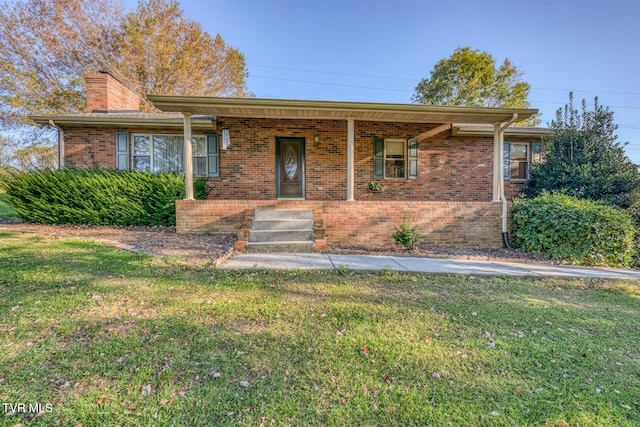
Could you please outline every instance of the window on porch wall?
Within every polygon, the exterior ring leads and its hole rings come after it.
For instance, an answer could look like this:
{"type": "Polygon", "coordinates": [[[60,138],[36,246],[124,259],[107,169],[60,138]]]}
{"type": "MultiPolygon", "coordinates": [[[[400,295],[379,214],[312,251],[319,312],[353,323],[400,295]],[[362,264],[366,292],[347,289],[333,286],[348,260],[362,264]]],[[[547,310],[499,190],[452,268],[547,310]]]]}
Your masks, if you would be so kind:
{"type": "Polygon", "coordinates": [[[385,140],[385,178],[405,178],[405,142],[401,140],[385,140]]]}
{"type": "MultiPolygon", "coordinates": [[[[140,171],[151,171],[155,173],[182,173],[184,170],[184,138],[182,135],[158,135],[146,134],[142,135],[138,134],[133,136],[133,169],[140,171]]],[[[194,176],[207,176],[207,142],[205,136],[192,136],[192,155],[194,176]]]]}
{"type": "Polygon", "coordinates": [[[374,168],[374,179],[417,179],[418,175],[418,143],[417,139],[392,139],[374,138],[373,144],[374,152],[373,158],[374,168]]]}
{"type": "Polygon", "coordinates": [[[512,180],[528,180],[529,176],[530,164],[540,162],[542,157],[541,150],[542,152],[541,142],[526,143],[508,142],[504,142],[504,178],[512,180]]]}

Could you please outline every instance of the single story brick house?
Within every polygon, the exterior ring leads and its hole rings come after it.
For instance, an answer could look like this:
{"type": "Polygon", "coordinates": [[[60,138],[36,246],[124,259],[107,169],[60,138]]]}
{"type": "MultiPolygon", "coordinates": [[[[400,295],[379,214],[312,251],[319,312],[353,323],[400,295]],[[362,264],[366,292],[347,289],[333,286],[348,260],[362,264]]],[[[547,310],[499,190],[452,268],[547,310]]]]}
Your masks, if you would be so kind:
{"type": "Polygon", "coordinates": [[[541,156],[541,138],[548,134],[548,129],[511,126],[536,114],[536,109],[492,108],[403,104],[177,96],[147,96],[162,113],[139,113],[140,97],[106,72],[87,74],[87,109],[85,113],[30,117],[37,123],[59,129],[60,166],[87,167],[186,173],[187,199],[177,201],[177,231],[187,233],[239,232],[240,248],[249,240],[259,212],[278,210],[284,212],[305,211],[313,221],[314,250],[322,250],[327,242],[372,245],[392,242],[393,231],[402,221],[417,225],[423,241],[446,246],[501,247],[507,227],[509,200],[518,195],[527,183],[529,165],[541,156]],[[193,200],[192,176],[208,176],[209,200],[193,200]]]}

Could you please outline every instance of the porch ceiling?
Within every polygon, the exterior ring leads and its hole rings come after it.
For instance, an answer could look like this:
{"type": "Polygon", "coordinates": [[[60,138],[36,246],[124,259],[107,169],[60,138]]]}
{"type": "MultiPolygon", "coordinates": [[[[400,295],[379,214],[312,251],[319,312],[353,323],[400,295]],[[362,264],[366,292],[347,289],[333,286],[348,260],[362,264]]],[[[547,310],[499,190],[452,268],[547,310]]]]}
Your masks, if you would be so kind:
{"type": "Polygon", "coordinates": [[[538,109],[497,108],[403,104],[301,100],[285,100],[250,98],[231,98],[149,95],[148,99],[159,109],[166,112],[174,112],[213,115],[221,117],[301,119],[322,119],[345,120],[352,118],[356,120],[425,123],[451,123],[458,122],[474,124],[491,124],[511,120],[515,112],[519,115],[517,121],[524,120],[537,113],[538,109]]]}

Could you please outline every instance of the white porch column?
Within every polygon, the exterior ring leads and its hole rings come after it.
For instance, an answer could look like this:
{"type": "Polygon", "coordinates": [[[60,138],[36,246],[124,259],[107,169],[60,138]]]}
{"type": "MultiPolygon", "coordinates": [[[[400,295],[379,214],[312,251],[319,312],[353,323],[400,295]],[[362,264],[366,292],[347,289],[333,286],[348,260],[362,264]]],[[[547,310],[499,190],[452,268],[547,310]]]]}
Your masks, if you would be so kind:
{"type": "Polygon", "coordinates": [[[500,137],[502,132],[500,131],[501,123],[495,123],[494,126],[493,169],[493,202],[497,202],[501,201],[501,178],[500,180],[501,171],[503,171],[502,163],[503,153],[502,155],[503,145],[500,141],[500,137]]]}
{"type": "Polygon", "coordinates": [[[503,125],[500,129],[499,132],[498,145],[499,143],[499,155],[498,178],[499,178],[498,195],[499,199],[502,200],[505,194],[504,181],[504,129],[507,127],[503,125]]]}
{"type": "Polygon", "coordinates": [[[354,151],[355,141],[354,118],[349,117],[347,122],[348,126],[347,133],[348,142],[347,153],[347,201],[354,201],[354,191],[355,173],[354,160],[355,156],[354,151]]]}
{"type": "Polygon", "coordinates": [[[193,181],[193,170],[192,147],[191,113],[183,113],[184,119],[184,147],[185,179],[185,200],[194,200],[193,181]]]}

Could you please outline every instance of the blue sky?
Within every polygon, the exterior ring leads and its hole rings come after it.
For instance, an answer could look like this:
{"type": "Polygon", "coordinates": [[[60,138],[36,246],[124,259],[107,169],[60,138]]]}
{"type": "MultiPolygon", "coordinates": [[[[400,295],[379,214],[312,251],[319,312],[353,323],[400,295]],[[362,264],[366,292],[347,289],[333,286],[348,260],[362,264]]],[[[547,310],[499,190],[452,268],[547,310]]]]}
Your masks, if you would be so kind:
{"type": "Polygon", "coordinates": [[[451,55],[456,47],[467,46],[489,52],[499,63],[508,58],[525,73],[524,80],[531,84],[530,105],[541,110],[543,126],[555,118],[555,110],[567,103],[569,91],[573,91],[577,100],[584,98],[591,104],[595,96],[615,113],[619,140],[631,142],[626,151],[636,163],[640,162],[640,3],[630,0],[562,0],[510,1],[400,0],[392,1],[370,0],[181,0],[180,4],[186,15],[198,21],[213,35],[220,33],[224,40],[245,54],[249,72],[248,85],[257,97],[408,103],[419,79],[426,78],[436,62],[451,55]]]}

